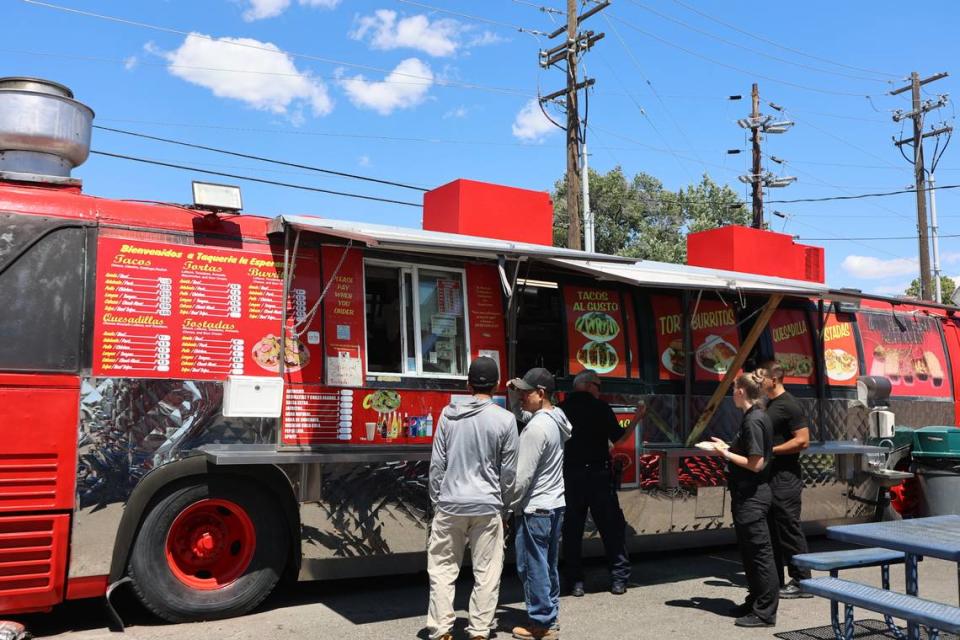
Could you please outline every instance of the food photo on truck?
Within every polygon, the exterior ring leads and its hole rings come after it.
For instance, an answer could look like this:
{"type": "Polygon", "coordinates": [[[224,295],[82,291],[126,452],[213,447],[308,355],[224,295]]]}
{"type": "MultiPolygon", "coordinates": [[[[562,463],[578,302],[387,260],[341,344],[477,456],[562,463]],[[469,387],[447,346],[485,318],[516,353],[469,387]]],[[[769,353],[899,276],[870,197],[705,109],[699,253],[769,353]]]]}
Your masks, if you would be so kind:
{"type": "MultiPolygon", "coordinates": [[[[811,444],[801,457],[805,493],[803,525],[812,534],[831,524],[869,521],[882,513],[881,482],[870,466],[889,452],[871,432],[855,387],[860,376],[883,375],[891,381],[890,407],[904,427],[958,424],[960,318],[956,307],[866,295],[824,285],[822,249],[797,244],[790,236],[734,226],[690,235],[688,265],[667,264],[552,247],[552,206],[548,194],[460,179],[425,193],[422,230],[298,215],[265,218],[241,213],[239,202],[180,206],[98,198],[85,194],[71,170],[87,158],[93,114],[64,87],[42,80],[0,79],[0,148],[16,150],[0,163],[0,419],[5,428],[0,453],[1,616],[50,610],[66,600],[105,597],[115,586],[128,584],[150,612],[171,623],[242,615],[261,604],[282,577],[317,580],[423,571],[431,510],[426,483],[433,433],[443,407],[464,397],[470,360],[484,355],[497,361],[504,381],[536,366],[553,372],[563,393],[583,369],[595,369],[622,426],[638,425],[614,447],[619,493],[631,552],[733,543],[734,535],[721,458],[692,445],[712,436],[730,439],[738,425],[728,389],[737,371],[772,359],[782,364],[785,382],[811,422],[811,444]],[[25,106],[50,118],[17,119],[5,114],[25,106]]],[[[585,551],[599,554],[599,539],[590,531],[585,551]]],[[[214,196],[230,189],[212,184],[214,196]]]]}

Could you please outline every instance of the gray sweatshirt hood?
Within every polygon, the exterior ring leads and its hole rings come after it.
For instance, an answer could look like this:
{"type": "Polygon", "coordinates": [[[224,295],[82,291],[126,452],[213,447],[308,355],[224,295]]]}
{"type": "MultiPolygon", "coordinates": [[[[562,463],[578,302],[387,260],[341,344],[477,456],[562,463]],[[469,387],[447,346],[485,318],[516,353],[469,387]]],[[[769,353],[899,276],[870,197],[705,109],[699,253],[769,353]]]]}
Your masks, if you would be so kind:
{"type": "Polygon", "coordinates": [[[543,410],[537,413],[547,415],[557,427],[561,435],[562,442],[566,442],[572,435],[572,424],[560,407],[554,407],[548,410],[543,410]]]}
{"type": "Polygon", "coordinates": [[[452,421],[456,421],[475,416],[493,402],[489,399],[483,399],[471,398],[470,400],[451,404],[444,408],[443,412],[443,416],[452,421]]]}

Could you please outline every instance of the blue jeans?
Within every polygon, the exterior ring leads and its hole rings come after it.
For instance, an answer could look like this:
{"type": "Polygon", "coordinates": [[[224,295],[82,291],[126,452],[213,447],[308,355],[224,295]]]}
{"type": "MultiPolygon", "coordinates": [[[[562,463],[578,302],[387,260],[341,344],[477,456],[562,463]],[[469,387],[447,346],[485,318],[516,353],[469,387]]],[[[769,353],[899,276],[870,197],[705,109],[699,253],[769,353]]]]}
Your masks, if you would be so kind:
{"type": "Polygon", "coordinates": [[[560,587],[558,569],[559,544],[565,508],[561,507],[553,510],[539,510],[535,513],[520,514],[517,519],[516,544],[516,561],[518,573],[523,584],[526,605],[529,619],[535,626],[549,628],[555,625],[558,619],[560,587]]]}

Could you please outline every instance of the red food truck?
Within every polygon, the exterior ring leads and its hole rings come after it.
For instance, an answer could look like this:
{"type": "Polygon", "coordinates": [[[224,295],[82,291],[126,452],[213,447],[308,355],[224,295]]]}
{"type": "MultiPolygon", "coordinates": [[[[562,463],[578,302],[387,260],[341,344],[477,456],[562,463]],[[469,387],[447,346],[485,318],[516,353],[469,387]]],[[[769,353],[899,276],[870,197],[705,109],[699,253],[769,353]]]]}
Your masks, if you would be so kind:
{"type": "Polygon", "coordinates": [[[854,401],[858,375],[881,374],[893,381],[892,408],[906,427],[958,423],[960,320],[954,307],[872,297],[824,286],[822,252],[778,234],[731,228],[690,237],[690,265],[669,265],[551,247],[552,210],[547,194],[456,180],[425,195],[423,230],[300,216],[266,218],[195,207],[102,199],[87,195],[69,171],[87,157],[92,113],[64,87],[36,79],[0,79],[0,426],[0,615],[46,610],[67,599],[102,596],[127,579],[148,609],[170,622],[242,615],[264,600],[284,573],[305,581],[423,570],[430,509],[426,481],[432,435],[442,408],[464,394],[469,360],[485,354],[500,362],[504,378],[543,365],[568,389],[575,373],[590,367],[605,378],[605,395],[628,426],[639,409],[643,420],[615,448],[621,495],[633,551],[733,541],[721,464],[691,444],[710,435],[731,436],[738,422],[725,390],[735,372],[752,361],[777,358],[788,371],[787,383],[812,420],[815,441],[802,458],[807,496],[802,517],[808,529],[873,518],[878,492],[862,460],[884,450],[867,444],[866,410],[854,401]]]}

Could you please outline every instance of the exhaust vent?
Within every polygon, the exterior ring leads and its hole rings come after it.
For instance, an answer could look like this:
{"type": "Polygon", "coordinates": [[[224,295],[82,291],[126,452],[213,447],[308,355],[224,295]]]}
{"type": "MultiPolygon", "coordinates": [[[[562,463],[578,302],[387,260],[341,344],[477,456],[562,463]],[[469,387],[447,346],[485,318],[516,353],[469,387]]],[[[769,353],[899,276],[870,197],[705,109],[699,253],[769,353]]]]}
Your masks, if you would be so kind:
{"type": "Polygon", "coordinates": [[[70,177],[72,169],[86,161],[89,154],[93,111],[85,105],[75,100],[70,89],[57,83],[41,79],[14,77],[0,78],[0,180],[68,185],[79,185],[81,181],[70,177]]]}

